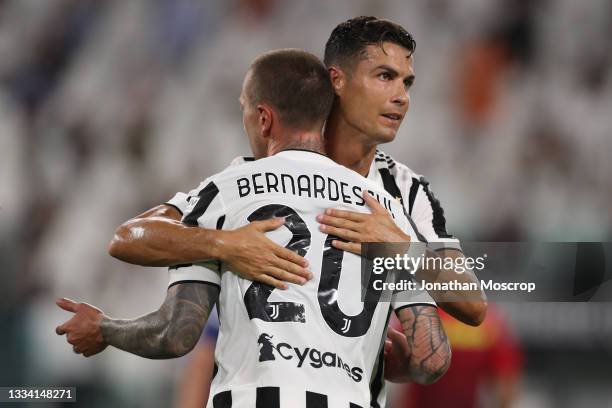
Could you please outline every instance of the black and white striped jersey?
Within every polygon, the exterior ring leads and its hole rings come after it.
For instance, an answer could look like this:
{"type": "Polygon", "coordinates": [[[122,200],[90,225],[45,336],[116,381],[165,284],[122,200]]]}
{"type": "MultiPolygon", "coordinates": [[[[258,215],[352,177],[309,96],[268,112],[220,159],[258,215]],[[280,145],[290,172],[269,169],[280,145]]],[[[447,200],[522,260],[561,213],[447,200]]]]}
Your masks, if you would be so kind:
{"type": "Polygon", "coordinates": [[[435,250],[443,248],[461,249],[459,240],[447,232],[444,211],[439,201],[434,195],[427,180],[423,176],[419,175],[406,166],[397,162],[390,156],[381,151],[377,150],[374,160],[369,171],[368,178],[381,185],[392,195],[401,199],[402,203],[415,225],[421,241],[426,241],[431,249],[435,250]]]}
{"type": "Polygon", "coordinates": [[[219,309],[220,327],[215,356],[218,369],[212,383],[208,407],[290,407],[295,408],[384,406],[383,347],[390,311],[415,304],[433,303],[426,292],[403,293],[399,302],[395,294],[391,302],[361,301],[360,260],[358,256],[331,247],[332,237],[320,231],[316,217],[330,207],[368,213],[361,194],[366,189],[389,211],[398,225],[412,236],[416,235],[400,203],[379,185],[317,153],[289,149],[267,158],[231,167],[201,183],[189,196],[183,219],[186,224],[208,228],[236,229],[253,221],[279,217],[287,219],[284,227],[267,234],[271,239],[308,259],[314,278],[303,286],[289,284],[289,290],[277,290],[267,285],[242,279],[218,261],[170,268],[170,284],[196,281],[220,286],[219,309]]]}
{"type": "MultiPolygon", "coordinates": [[[[371,165],[367,178],[381,186],[394,197],[400,198],[415,226],[420,240],[428,242],[431,249],[450,248],[461,249],[459,240],[447,232],[446,221],[441,203],[434,195],[427,180],[423,176],[416,173],[402,163],[397,162],[390,156],[381,151],[377,150],[374,160],[371,165]]],[[[174,206],[183,213],[188,205],[187,198],[189,194],[179,192],[166,203],[174,206]]],[[[240,156],[236,158],[231,162],[230,166],[239,165],[254,159],[240,156]]]]}

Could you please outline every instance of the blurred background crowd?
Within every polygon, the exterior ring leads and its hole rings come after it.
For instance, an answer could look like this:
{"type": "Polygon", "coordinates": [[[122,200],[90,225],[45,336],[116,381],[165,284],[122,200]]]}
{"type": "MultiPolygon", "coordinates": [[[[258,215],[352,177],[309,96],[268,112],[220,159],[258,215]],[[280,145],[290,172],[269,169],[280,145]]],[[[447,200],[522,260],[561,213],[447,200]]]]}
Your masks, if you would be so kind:
{"type": "MultiPolygon", "coordinates": [[[[0,385],[75,385],[89,406],[169,407],[182,369],[189,357],[170,362],[152,362],[110,349],[94,359],[78,358],[52,330],[67,316],[53,305],[53,298],[66,296],[101,306],[111,316],[134,316],[156,308],[164,297],[165,271],[125,265],[107,256],[106,246],[119,223],[170,198],[177,191],[188,191],[206,177],[224,168],[233,157],[250,153],[242,128],[238,97],[244,73],[255,56],[272,48],[299,47],[321,56],[328,35],[339,22],[358,15],[377,15],[402,24],[416,39],[415,69],[417,77],[410,110],[395,141],[382,149],[428,179],[445,210],[449,230],[464,241],[608,241],[612,233],[612,47],[612,3],[607,0],[427,0],[227,0],[0,0],[0,334],[0,385]]],[[[522,379],[514,403],[522,407],[612,407],[612,308],[605,303],[500,305],[525,354],[522,379]]]]}

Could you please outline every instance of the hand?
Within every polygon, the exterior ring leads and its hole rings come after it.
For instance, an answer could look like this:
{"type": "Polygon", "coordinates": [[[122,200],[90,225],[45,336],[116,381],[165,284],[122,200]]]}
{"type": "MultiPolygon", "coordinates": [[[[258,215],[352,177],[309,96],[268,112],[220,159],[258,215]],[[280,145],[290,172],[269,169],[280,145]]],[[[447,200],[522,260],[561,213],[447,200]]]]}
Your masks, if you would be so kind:
{"type": "Polygon", "coordinates": [[[68,343],[72,344],[74,352],[78,354],[82,354],[87,357],[97,354],[104,350],[108,345],[103,339],[100,327],[100,323],[104,316],[103,312],[99,309],[86,303],[77,303],[69,299],[61,298],[56,301],[57,305],[64,310],[74,313],[74,316],[69,320],[56,328],[56,334],[61,335],[66,334],[68,343]]]}
{"type": "Polygon", "coordinates": [[[280,289],[287,289],[287,282],[303,285],[313,276],[307,269],[308,261],[294,252],[277,244],[265,236],[265,232],[275,230],[284,225],[284,218],[275,218],[269,220],[252,222],[245,226],[232,231],[223,231],[219,244],[220,251],[219,259],[227,263],[231,270],[243,278],[267,284],[280,289]]]}
{"type": "Polygon", "coordinates": [[[402,242],[410,242],[410,236],[402,231],[395,223],[389,213],[376,199],[366,192],[364,192],[363,197],[366,203],[371,210],[371,214],[365,214],[356,212],[333,209],[327,209],[324,215],[317,216],[317,221],[322,224],[319,229],[323,232],[334,235],[350,242],[345,242],[337,240],[332,241],[332,244],[335,248],[361,255],[361,243],[366,242],[387,242],[391,243],[402,242]]]}
{"type": "Polygon", "coordinates": [[[388,327],[387,336],[384,347],[385,371],[384,376],[386,380],[393,382],[407,382],[411,380],[409,363],[411,354],[411,349],[405,335],[401,332],[391,327],[388,327]]]}

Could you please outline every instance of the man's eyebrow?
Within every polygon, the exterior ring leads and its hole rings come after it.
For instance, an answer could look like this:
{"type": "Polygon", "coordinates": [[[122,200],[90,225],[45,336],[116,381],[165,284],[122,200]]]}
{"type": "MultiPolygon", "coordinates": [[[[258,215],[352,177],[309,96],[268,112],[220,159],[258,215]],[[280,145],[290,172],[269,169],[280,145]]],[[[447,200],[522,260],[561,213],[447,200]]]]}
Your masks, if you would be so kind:
{"type": "MultiPolygon", "coordinates": [[[[393,68],[385,64],[376,67],[374,70],[385,70],[387,71],[394,76],[398,76],[399,72],[393,68]]],[[[411,73],[403,79],[405,80],[403,81],[414,82],[415,78],[415,74],[414,73],[411,73]]]]}
{"type": "Polygon", "coordinates": [[[397,76],[399,75],[398,71],[391,67],[385,64],[383,64],[376,67],[375,66],[375,70],[379,70],[380,69],[385,70],[392,74],[392,75],[397,76]]]}

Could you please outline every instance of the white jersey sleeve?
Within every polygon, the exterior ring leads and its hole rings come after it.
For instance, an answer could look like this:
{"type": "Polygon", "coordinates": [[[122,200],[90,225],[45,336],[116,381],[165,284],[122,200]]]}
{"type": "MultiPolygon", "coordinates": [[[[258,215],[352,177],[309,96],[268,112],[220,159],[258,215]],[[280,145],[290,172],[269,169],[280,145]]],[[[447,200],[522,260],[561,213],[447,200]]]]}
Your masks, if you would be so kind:
{"type": "Polygon", "coordinates": [[[390,156],[381,151],[377,151],[372,170],[378,171],[382,176],[386,173],[387,181],[381,180],[387,190],[397,188],[405,208],[414,223],[420,238],[428,242],[428,247],[433,250],[448,248],[461,250],[460,242],[457,238],[447,232],[444,211],[439,201],[434,195],[430,188],[429,183],[424,177],[416,173],[402,163],[397,162],[390,156]]]}
{"type": "MultiPolygon", "coordinates": [[[[429,293],[419,285],[419,288],[412,290],[401,291],[393,294],[391,298],[391,306],[396,312],[403,307],[427,304],[428,305],[436,306],[435,302],[429,293]]],[[[415,238],[409,248],[407,254],[408,257],[413,258],[418,258],[423,256],[425,251],[425,246],[415,238]]],[[[397,226],[406,231],[411,231],[411,225],[408,217],[405,215],[394,220],[397,226]]]]}
{"type": "Polygon", "coordinates": [[[461,250],[460,242],[457,238],[447,232],[446,227],[446,221],[442,207],[439,200],[435,197],[424,177],[415,178],[413,182],[416,187],[416,193],[411,206],[411,216],[419,231],[424,237],[428,241],[430,249],[435,250],[444,248],[461,250]]]}
{"type": "Polygon", "coordinates": [[[436,303],[428,292],[424,288],[420,288],[415,290],[399,292],[392,295],[391,302],[392,307],[396,313],[401,309],[405,307],[420,305],[429,305],[437,307],[436,303]]]}
{"type": "MultiPolygon", "coordinates": [[[[183,223],[194,227],[201,227],[211,229],[222,229],[225,218],[226,212],[224,203],[218,188],[213,179],[207,179],[196,189],[192,190],[194,193],[190,195],[182,220],[183,223]]],[[[220,275],[220,264],[215,259],[207,262],[196,264],[178,265],[169,268],[170,281],[169,286],[183,282],[202,282],[220,285],[221,280],[220,275]]]]}
{"type": "Polygon", "coordinates": [[[183,216],[189,203],[189,194],[181,192],[177,192],[171,199],[165,202],[165,204],[176,208],[183,216]]]}
{"type": "MultiPolygon", "coordinates": [[[[401,291],[394,293],[391,298],[391,306],[397,314],[400,309],[410,306],[423,305],[429,305],[437,307],[436,303],[429,293],[419,284],[416,289],[401,291]]],[[[413,258],[418,258],[424,255],[425,247],[422,243],[419,246],[418,241],[413,241],[407,253],[408,257],[413,258]]]]}
{"type": "MultiPolygon", "coordinates": [[[[169,200],[165,204],[175,207],[183,216],[185,214],[190,201],[192,196],[197,196],[199,191],[197,188],[192,190],[188,193],[178,192],[169,200]]],[[[254,160],[250,157],[238,156],[231,161],[228,167],[229,168],[243,164],[254,160]]]]}

